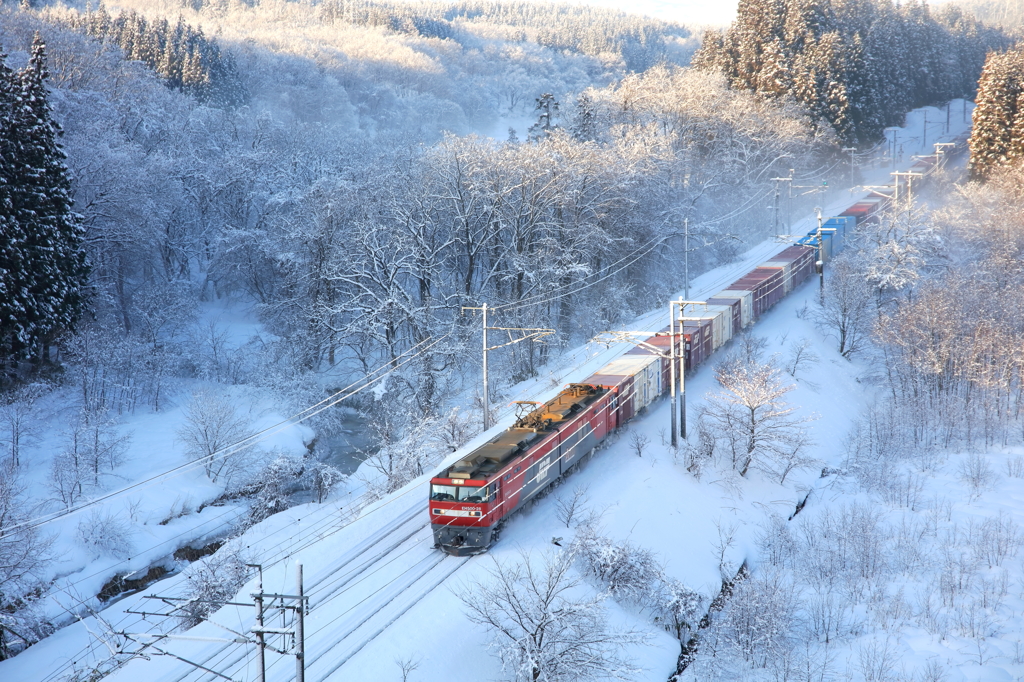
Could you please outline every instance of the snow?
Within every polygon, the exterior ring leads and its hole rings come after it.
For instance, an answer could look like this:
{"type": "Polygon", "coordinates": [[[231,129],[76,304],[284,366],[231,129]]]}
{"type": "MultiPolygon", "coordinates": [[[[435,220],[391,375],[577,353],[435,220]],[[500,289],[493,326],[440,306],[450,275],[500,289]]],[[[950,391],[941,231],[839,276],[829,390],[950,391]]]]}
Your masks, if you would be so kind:
{"type": "MultiPolygon", "coordinates": [[[[400,679],[398,659],[418,662],[409,680],[497,679],[501,665],[488,653],[488,635],[468,621],[457,595],[486,578],[490,563],[553,550],[551,537],[573,535],[557,518],[555,500],[582,485],[606,535],[656,552],[668,575],[709,597],[717,593],[722,577],[716,548],[721,529],[736,528],[735,542],[725,549],[725,563],[734,571],[744,559],[758,565],[757,535],[772,514],[788,518],[808,492],[811,498],[799,522],[856,500],[879,508],[890,527],[902,516],[926,518],[928,510],[888,510],[850,484],[815,469],[794,471],[783,487],[756,474],[746,480],[713,468],[698,481],[675,461],[666,441],[671,404],[662,398],[643,416],[607,440],[592,460],[529,510],[512,519],[489,554],[467,559],[446,558],[432,548],[424,501],[427,476],[350,516],[360,489],[342,489],[324,505],[304,504],[272,517],[247,531],[240,541],[252,562],[262,564],[265,591],[294,594],[296,565],[301,562],[311,609],[306,619],[307,680],[400,679]],[[651,442],[641,458],[630,449],[628,437],[637,431],[651,442]]],[[[157,474],[184,461],[174,435],[182,422],[183,391],[165,412],[129,416],[119,428],[132,435],[130,456],[118,475],[140,485],[103,503],[105,508],[124,515],[131,501],[139,502],[132,542],[136,550],[128,561],[89,556],[73,538],[81,513],[56,520],[48,528],[58,536],[57,594],[46,607],[56,616],[64,609],[83,618],[0,666],[0,678],[20,681],[60,679],[71,665],[81,671],[107,652],[94,636],[104,628],[82,608],[114,573],[144,569],[182,545],[214,539],[243,510],[238,504],[207,508],[160,524],[172,509],[194,508],[222,492],[195,468],[169,478],[157,474]]],[[[813,277],[758,322],[752,332],[769,340],[765,355],[782,354],[793,340],[809,339],[820,361],[797,376],[788,399],[804,415],[816,414],[811,455],[833,469],[845,466],[845,440],[860,412],[872,401],[871,366],[843,359],[801,311],[813,305],[819,293],[813,277]]],[[[948,680],[1011,680],[1024,674],[1019,655],[1021,618],[1011,615],[1001,637],[978,643],[952,634],[943,641],[924,631],[868,625],[836,655],[852,662],[874,636],[881,637],[911,671],[936,656],[955,672],[948,680]]],[[[979,523],[1000,513],[1024,525],[1024,478],[1004,477],[978,497],[971,494],[958,472],[959,458],[951,456],[923,474],[922,499],[947,499],[950,524],[979,523]]],[[[567,354],[543,376],[517,386],[508,400],[546,400],[568,381],[581,380],[627,348],[626,344],[591,344],[567,354]]],[[[613,625],[647,632],[649,641],[628,651],[645,671],[641,680],[664,680],[674,668],[679,643],[634,608],[607,601],[613,625]]],[[[256,679],[254,647],[220,642],[179,640],[159,646],[238,680],[256,679]]],[[[109,679],[150,681],[213,679],[166,655],[134,660],[109,679]]],[[[691,296],[708,297],[782,247],[770,238],[747,252],[739,262],[704,274],[691,284],[691,296]]],[[[167,631],[168,623],[129,614],[127,610],[156,610],[161,605],[140,595],[129,596],[103,609],[102,616],[115,630],[129,632],[167,631]]],[[[253,626],[253,609],[229,606],[187,634],[200,638],[228,638],[253,626]]],[[[42,458],[32,464],[30,486],[40,496],[50,453],[59,450],[62,413],[55,398],[47,434],[33,452],[42,458]]],[[[705,394],[716,389],[711,369],[717,357],[686,379],[689,415],[695,415],[705,394]]],[[[920,153],[925,112],[917,110],[906,118],[904,168],[911,163],[909,147],[920,153]]],[[[274,434],[262,447],[300,453],[310,434],[300,428],[274,434]]],[[[209,312],[239,343],[252,334],[247,318],[224,311],[209,312]]],[[[284,417],[256,397],[239,395],[239,401],[251,401],[256,428],[271,427],[284,417]]],[[[268,654],[268,680],[292,680],[292,658],[268,654]]],[[[823,214],[836,214],[866,192],[835,192],[823,214]]],[[[665,325],[661,309],[636,319],[628,329],[653,331],[665,325]]],[[[145,590],[144,594],[176,595],[184,578],[180,573],[145,590]]],[[[889,167],[860,168],[867,185],[888,182],[889,167]]],[[[1023,451],[1017,448],[987,455],[998,472],[1023,451]]],[[[508,409],[491,431],[466,445],[473,448],[513,421],[508,409]]],[[[1005,605],[1014,614],[1024,611],[1024,600],[1011,590],[1005,605]]],[[[918,589],[935,575],[907,576],[908,589],[918,589]]],[[[238,600],[246,603],[257,588],[254,579],[240,590],[238,600]]],[[[806,232],[815,225],[814,216],[797,221],[792,232],[806,232]]],[[[928,109],[929,126],[945,118],[943,111],[928,109]]],[[[1007,563],[1019,578],[1020,561],[1007,563]]]]}

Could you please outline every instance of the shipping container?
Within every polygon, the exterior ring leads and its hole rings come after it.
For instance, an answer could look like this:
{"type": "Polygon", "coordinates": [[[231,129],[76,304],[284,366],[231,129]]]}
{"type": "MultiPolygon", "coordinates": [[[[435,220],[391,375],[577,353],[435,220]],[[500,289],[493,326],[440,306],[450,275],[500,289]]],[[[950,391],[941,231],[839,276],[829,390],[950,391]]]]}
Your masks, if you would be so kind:
{"type": "Polygon", "coordinates": [[[728,306],[703,304],[705,305],[688,305],[683,312],[684,319],[710,319],[712,323],[712,351],[715,351],[731,339],[733,330],[732,309],[728,306]]]}
{"type": "MultiPolygon", "coordinates": [[[[652,355],[656,356],[660,359],[662,367],[662,383],[663,387],[668,386],[670,379],[670,364],[669,355],[671,352],[669,332],[667,326],[663,332],[657,332],[656,335],[643,340],[642,345],[638,345],[626,353],[633,355],[652,355]]],[[[676,353],[678,357],[681,348],[679,339],[679,334],[677,333],[676,353]]]]}
{"type": "Polygon", "coordinates": [[[798,286],[805,281],[809,277],[816,273],[815,265],[816,259],[815,250],[808,246],[797,245],[787,248],[776,258],[780,260],[789,260],[793,265],[793,284],[794,288],[798,286]]]}
{"type": "Polygon", "coordinates": [[[742,328],[742,300],[739,298],[719,298],[717,296],[710,298],[706,301],[708,305],[726,306],[731,310],[732,328],[732,333],[734,336],[740,332],[742,328]]]}
{"type": "Polygon", "coordinates": [[[602,386],[614,385],[626,387],[627,383],[620,378],[631,377],[632,381],[628,383],[629,390],[620,390],[619,397],[620,406],[624,407],[628,401],[633,402],[628,411],[631,415],[639,412],[648,406],[662,393],[662,363],[659,357],[651,355],[636,355],[626,354],[607,364],[584,382],[602,386]],[[616,381],[616,376],[621,379],[616,381]]]}
{"type": "MultiPolygon", "coordinates": [[[[736,331],[745,327],[751,324],[754,318],[753,311],[753,292],[746,290],[740,290],[731,288],[719,292],[712,297],[716,302],[720,300],[739,300],[740,304],[740,327],[736,331]]],[[[709,299],[708,303],[712,303],[712,299],[709,299]]]]}
{"type": "Polygon", "coordinates": [[[783,295],[788,295],[792,290],[794,286],[793,277],[792,263],[781,259],[777,259],[760,264],[758,268],[777,269],[781,271],[783,284],[783,295]]]}
{"type": "Polygon", "coordinates": [[[760,317],[779,301],[783,297],[784,293],[781,270],[769,268],[756,268],[733,284],[729,289],[751,290],[754,294],[753,308],[755,319],[760,317]]]}
{"type": "MultiPolygon", "coordinates": [[[[841,249],[841,238],[837,233],[836,228],[821,228],[822,246],[820,253],[820,259],[827,264],[841,249]]],[[[817,228],[799,241],[799,244],[818,250],[817,228]]]]}
{"type": "Polygon", "coordinates": [[[685,321],[683,331],[685,344],[684,348],[685,370],[689,371],[701,365],[711,355],[712,344],[711,321],[705,319],[697,321],[685,321]]]}

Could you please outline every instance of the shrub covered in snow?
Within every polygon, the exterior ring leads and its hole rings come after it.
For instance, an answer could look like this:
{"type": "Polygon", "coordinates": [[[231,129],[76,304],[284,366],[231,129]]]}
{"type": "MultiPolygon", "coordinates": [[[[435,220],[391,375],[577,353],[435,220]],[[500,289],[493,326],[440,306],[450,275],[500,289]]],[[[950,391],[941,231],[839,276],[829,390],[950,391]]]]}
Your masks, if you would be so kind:
{"type": "Polygon", "coordinates": [[[131,523],[108,511],[93,508],[87,517],[77,525],[77,537],[80,542],[97,557],[102,556],[108,556],[119,559],[126,559],[131,556],[133,548],[131,523]]]}
{"type": "Polygon", "coordinates": [[[189,599],[178,608],[181,629],[186,630],[199,624],[220,608],[224,602],[230,601],[249,577],[249,569],[246,564],[251,562],[241,547],[234,543],[230,543],[213,555],[192,563],[185,571],[185,593],[181,595],[189,599]]]}

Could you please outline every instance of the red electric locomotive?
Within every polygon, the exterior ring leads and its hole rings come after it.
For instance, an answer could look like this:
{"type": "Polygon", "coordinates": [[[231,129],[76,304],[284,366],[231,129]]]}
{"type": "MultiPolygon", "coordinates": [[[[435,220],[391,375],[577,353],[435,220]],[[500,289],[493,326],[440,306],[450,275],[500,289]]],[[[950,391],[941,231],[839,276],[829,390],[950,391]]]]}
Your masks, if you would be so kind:
{"type": "Polygon", "coordinates": [[[519,403],[533,408],[520,415],[514,425],[430,480],[430,515],[435,545],[449,554],[460,556],[484,552],[492,542],[496,527],[514,511],[522,506],[586,455],[615,427],[614,391],[588,384],[571,384],[546,403],[519,403]]]}

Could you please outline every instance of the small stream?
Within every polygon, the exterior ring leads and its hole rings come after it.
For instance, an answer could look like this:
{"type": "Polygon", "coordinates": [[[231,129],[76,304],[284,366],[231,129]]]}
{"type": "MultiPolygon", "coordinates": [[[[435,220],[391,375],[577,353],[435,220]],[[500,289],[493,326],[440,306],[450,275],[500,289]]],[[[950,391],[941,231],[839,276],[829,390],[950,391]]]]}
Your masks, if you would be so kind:
{"type": "Polygon", "coordinates": [[[365,459],[376,451],[377,447],[370,435],[365,423],[365,418],[353,413],[343,417],[341,430],[337,434],[321,437],[320,444],[321,460],[326,463],[332,465],[346,475],[351,475],[365,459]]]}

